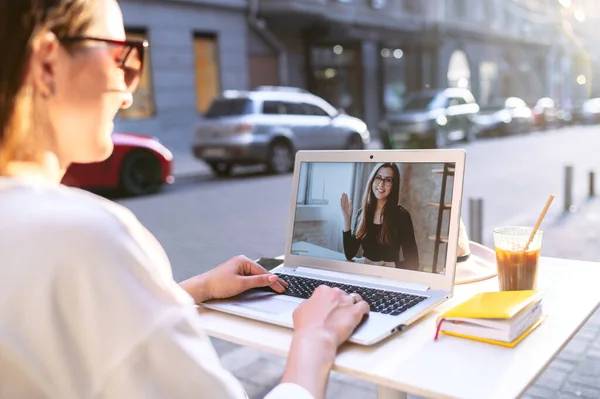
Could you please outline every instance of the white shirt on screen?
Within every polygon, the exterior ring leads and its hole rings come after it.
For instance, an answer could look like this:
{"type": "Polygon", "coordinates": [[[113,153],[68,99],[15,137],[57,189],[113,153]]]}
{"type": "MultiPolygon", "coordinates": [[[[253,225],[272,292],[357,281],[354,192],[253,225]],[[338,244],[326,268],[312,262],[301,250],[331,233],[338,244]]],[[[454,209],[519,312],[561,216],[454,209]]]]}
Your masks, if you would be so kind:
{"type": "MultiPolygon", "coordinates": [[[[82,190],[48,184],[41,181],[0,178],[0,398],[79,398],[127,398],[212,399],[247,398],[242,386],[221,364],[208,336],[203,330],[192,299],[173,279],[170,263],[160,244],[129,210],[115,203],[82,190]]],[[[309,392],[297,384],[279,384],[267,395],[267,399],[312,398],[309,392]]]]}

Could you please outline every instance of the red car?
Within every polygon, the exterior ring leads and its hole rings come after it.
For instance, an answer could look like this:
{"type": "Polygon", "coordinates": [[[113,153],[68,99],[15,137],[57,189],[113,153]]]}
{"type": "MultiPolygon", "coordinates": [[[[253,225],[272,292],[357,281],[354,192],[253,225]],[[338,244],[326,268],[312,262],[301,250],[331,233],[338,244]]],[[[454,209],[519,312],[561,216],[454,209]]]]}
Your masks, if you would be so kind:
{"type": "Polygon", "coordinates": [[[122,190],[129,195],[137,196],[156,192],[165,184],[170,184],[175,180],[172,174],[173,154],[155,138],[141,134],[113,133],[112,137],[114,145],[114,150],[111,156],[103,162],[87,164],[72,164],[67,171],[61,182],[66,185],[86,189],[117,189],[122,190]]]}

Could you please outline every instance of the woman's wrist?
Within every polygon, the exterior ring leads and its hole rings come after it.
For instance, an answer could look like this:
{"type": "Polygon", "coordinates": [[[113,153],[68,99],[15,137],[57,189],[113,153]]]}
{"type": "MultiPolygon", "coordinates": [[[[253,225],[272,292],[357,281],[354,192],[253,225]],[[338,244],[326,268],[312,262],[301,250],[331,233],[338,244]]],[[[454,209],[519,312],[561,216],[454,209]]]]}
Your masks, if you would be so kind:
{"type": "Polygon", "coordinates": [[[292,342],[285,371],[282,378],[282,383],[293,383],[301,386],[308,390],[314,397],[319,398],[325,397],[329,375],[334,363],[337,350],[337,345],[333,336],[325,331],[310,330],[300,330],[295,332],[292,342]]]}
{"type": "Polygon", "coordinates": [[[209,294],[207,285],[204,276],[201,274],[190,278],[178,284],[184,289],[194,300],[197,304],[207,301],[211,299],[209,294]]]}
{"type": "Polygon", "coordinates": [[[344,232],[350,231],[350,222],[349,220],[345,220],[344,223],[344,232]]]}
{"type": "Polygon", "coordinates": [[[309,346],[320,353],[323,359],[329,359],[332,366],[338,349],[338,343],[337,343],[334,335],[321,328],[315,328],[313,329],[297,329],[294,333],[293,341],[298,342],[298,345],[305,345],[309,346]]]}

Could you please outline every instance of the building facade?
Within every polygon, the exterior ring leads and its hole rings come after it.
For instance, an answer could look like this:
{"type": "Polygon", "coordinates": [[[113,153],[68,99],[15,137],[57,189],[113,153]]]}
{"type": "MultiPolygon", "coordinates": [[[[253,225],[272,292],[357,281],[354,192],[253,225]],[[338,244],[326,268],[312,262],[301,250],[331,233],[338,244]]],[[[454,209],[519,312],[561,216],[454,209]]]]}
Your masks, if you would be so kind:
{"type": "Polygon", "coordinates": [[[247,89],[262,85],[287,85],[305,88],[329,101],[335,106],[363,119],[374,133],[386,113],[397,111],[402,105],[403,96],[409,91],[454,86],[469,87],[482,106],[501,97],[518,96],[531,103],[545,95],[564,103],[578,93],[575,78],[579,54],[560,28],[564,10],[561,4],[544,0],[195,0],[120,0],[128,36],[145,38],[151,43],[141,85],[135,96],[134,107],[117,115],[116,126],[117,130],[152,134],[176,152],[189,152],[194,123],[207,108],[212,98],[227,89],[247,89]]]}
{"type": "Polygon", "coordinates": [[[271,46],[274,55],[284,61],[285,67],[280,68],[279,84],[303,87],[324,98],[336,107],[364,120],[372,132],[376,132],[378,123],[388,110],[400,109],[402,97],[407,91],[432,86],[434,81],[435,44],[430,36],[425,33],[424,2],[417,0],[288,0],[249,0],[256,5],[253,9],[259,20],[264,21],[263,28],[252,32],[256,40],[260,39],[265,31],[277,39],[277,46],[271,46]]]}
{"type": "Polygon", "coordinates": [[[158,138],[176,153],[189,152],[193,126],[199,115],[205,111],[211,100],[223,90],[244,88],[248,86],[247,62],[248,58],[247,37],[248,31],[246,19],[247,5],[246,0],[198,0],[176,1],[120,0],[120,4],[128,37],[144,37],[150,44],[140,87],[134,96],[134,105],[130,109],[120,112],[115,120],[115,129],[120,131],[149,134],[158,138]]]}
{"type": "Polygon", "coordinates": [[[478,102],[483,105],[503,97],[518,96],[531,103],[542,97],[565,93],[564,89],[557,86],[572,64],[563,62],[570,54],[559,47],[560,31],[557,27],[557,13],[562,5],[543,0],[322,0],[250,0],[256,4],[254,10],[271,34],[279,40],[278,47],[287,57],[287,71],[280,83],[305,87],[351,114],[363,118],[373,131],[387,112],[393,112],[401,107],[403,95],[408,91],[453,86],[470,88],[478,102]]]}
{"type": "Polygon", "coordinates": [[[562,17],[565,30],[564,48],[570,48],[574,55],[572,64],[575,78],[572,82],[575,86],[575,98],[581,98],[600,97],[600,48],[597,44],[598,26],[600,19],[600,0],[575,0],[567,1],[563,0],[562,17]]]}

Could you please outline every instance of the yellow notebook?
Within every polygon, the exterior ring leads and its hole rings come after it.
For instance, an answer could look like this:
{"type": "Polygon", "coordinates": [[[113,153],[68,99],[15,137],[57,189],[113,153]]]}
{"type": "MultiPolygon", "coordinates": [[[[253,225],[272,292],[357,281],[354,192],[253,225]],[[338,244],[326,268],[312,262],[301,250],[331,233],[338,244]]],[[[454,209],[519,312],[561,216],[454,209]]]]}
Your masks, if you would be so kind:
{"type": "Polygon", "coordinates": [[[540,318],[520,335],[517,338],[510,342],[495,340],[474,336],[459,334],[441,330],[440,333],[451,336],[462,338],[469,339],[481,342],[493,344],[511,348],[513,348],[517,345],[542,323],[544,322],[547,316],[543,314],[540,318]]]}
{"type": "Polygon", "coordinates": [[[528,291],[509,291],[480,293],[440,315],[437,319],[436,340],[439,333],[510,347],[514,347],[520,342],[545,320],[541,304],[541,294],[533,290],[528,291]]]}

